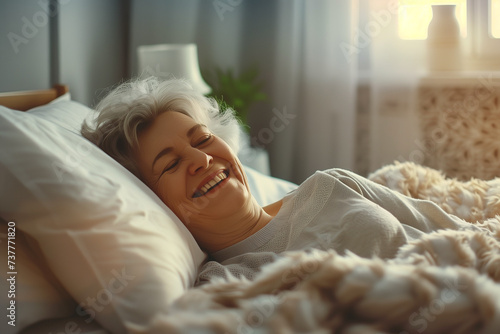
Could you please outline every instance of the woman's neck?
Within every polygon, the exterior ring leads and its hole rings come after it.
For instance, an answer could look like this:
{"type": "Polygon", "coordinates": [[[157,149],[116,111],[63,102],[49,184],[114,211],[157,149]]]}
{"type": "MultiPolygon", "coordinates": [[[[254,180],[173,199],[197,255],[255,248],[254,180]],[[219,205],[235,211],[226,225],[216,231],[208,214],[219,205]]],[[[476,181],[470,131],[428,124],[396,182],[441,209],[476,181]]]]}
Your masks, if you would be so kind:
{"type": "Polygon", "coordinates": [[[208,252],[212,253],[235,244],[249,237],[267,225],[278,212],[281,206],[281,200],[265,207],[262,207],[255,202],[247,211],[239,211],[237,216],[231,217],[223,221],[211,222],[219,225],[217,230],[222,232],[216,233],[212,233],[201,230],[197,233],[193,231],[194,236],[202,248],[208,252]]]}

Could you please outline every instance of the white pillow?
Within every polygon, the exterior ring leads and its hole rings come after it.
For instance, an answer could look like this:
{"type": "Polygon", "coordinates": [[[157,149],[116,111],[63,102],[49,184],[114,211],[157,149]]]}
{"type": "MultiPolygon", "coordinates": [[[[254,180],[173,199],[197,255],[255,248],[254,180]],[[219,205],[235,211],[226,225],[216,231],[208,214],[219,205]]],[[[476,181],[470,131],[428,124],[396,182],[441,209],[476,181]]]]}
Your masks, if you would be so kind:
{"type": "Polygon", "coordinates": [[[243,166],[246,173],[251,193],[256,199],[259,204],[265,206],[283,198],[289,192],[297,188],[297,185],[288,181],[263,174],[247,166],[243,166]]]}
{"type": "MultiPolygon", "coordinates": [[[[0,216],[16,223],[16,228],[34,242],[26,252],[36,251],[44,258],[57,280],[33,264],[18,279],[26,289],[37,287],[47,292],[18,300],[19,324],[26,325],[49,317],[65,317],[76,312],[85,322],[95,319],[111,332],[123,332],[126,323],[145,324],[153,316],[155,310],[163,310],[193,283],[198,266],[204,261],[205,256],[185,227],[148,187],[99,149],[81,137],[79,132],[81,123],[94,110],[66,98],[24,113],[0,107],[0,137],[3,147],[0,153],[0,216]],[[80,305],[63,312],[72,302],[57,281],[63,286],[80,305]],[[35,301],[48,298],[46,307],[35,301]],[[83,306],[89,306],[89,316],[83,312],[83,306]]],[[[267,204],[281,198],[297,185],[246,168],[251,190],[259,203],[267,204]]]]}
{"type": "Polygon", "coordinates": [[[26,112],[46,120],[58,125],[74,133],[79,136],[81,136],[80,131],[83,120],[90,117],[95,111],[79,103],[67,99],[67,95],[66,94],[46,105],[32,109],[26,112]]]}
{"type": "Polygon", "coordinates": [[[8,256],[0,256],[0,267],[7,269],[1,271],[1,278],[8,290],[1,290],[0,308],[5,311],[7,316],[0,325],[0,332],[4,334],[14,334],[34,323],[43,320],[58,317],[67,317],[73,315],[76,305],[73,300],[54,277],[51,272],[39,264],[41,260],[29,246],[25,237],[21,231],[15,228],[8,230],[7,222],[1,221],[2,233],[0,233],[0,245],[5,245],[4,249],[7,253],[7,233],[13,231],[16,239],[10,239],[16,243],[12,244],[16,259],[12,259],[16,266],[12,270],[8,270],[8,256]],[[15,302],[13,308],[10,303],[11,299],[15,302]],[[7,273],[11,271],[17,273],[13,275],[7,273]],[[11,288],[11,282],[15,284],[15,288],[11,288]],[[14,313],[12,318],[10,308],[14,313]],[[11,280],[14,275],[15,281],[11,280]],[[15,324],[15,327],[9,324],[15,324]]]}
{"type": "Polygon", "coordinates": [[[67,92],[62,95],[58,97],[50,102],[49,103],[49,104],[53,104],[57,103],[61,101],[69,101],[71,100],[71,96],[70,92],[67,92]]]}
{"type": "MultiPolygon", "coordinates": [[[[0,198],[0,215],[4,220],[15,222],[17,228],[36,241],[49,267],[64,287],[79,305],[75,311],[90,322],[95,318],[107,329],[113,332],[125,332],[125,323],[146,324],[156,311],[164,309],[193,284],[198,267],[206,257],[183,225],[149,188],[103,152],[80,136],[38,116],[0,108],[0,137],[3,147],[0,153],[0,178],[4,181],[0,198]],[[89,309],[89,316],[83,312],[84,306],[89,309]]],[[[74,107],[83,107],[73,102],[74,107]]]]}

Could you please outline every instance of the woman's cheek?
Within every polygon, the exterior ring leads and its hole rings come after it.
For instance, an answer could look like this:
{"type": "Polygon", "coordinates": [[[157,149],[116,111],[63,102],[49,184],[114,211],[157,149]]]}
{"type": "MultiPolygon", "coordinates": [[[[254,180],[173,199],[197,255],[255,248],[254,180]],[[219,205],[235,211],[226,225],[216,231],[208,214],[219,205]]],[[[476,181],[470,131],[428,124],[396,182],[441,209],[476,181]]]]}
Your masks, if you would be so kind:
{"type": "Polygon", "coordinates": [[[156,195],[168,206],[169,206],[169,198],[170,196],[168,194],[167,182],[164,181],[166,180],[161,180],[158,184],[155,190],[156,195]]]}

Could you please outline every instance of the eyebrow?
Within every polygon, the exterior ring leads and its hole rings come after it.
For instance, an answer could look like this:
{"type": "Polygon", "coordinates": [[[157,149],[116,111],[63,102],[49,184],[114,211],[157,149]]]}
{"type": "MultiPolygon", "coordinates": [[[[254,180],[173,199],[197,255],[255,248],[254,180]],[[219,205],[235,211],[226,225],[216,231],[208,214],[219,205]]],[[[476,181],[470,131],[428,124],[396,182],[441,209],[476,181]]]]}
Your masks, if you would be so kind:
{"type": "MultiPolygon", "coordinates": [[[[158,153],[154,159],[152,165],[152,169],[153,169],[157,161],[164,156],[170,153],[173,149],[172,147],[169,147],[165,148],[158,153]]],[[[205,125],[201,124],[196,124],[187,131],[187,137],[192,137],[193,135],[198,129],[202,127],[206,127],[205,125]]]]}

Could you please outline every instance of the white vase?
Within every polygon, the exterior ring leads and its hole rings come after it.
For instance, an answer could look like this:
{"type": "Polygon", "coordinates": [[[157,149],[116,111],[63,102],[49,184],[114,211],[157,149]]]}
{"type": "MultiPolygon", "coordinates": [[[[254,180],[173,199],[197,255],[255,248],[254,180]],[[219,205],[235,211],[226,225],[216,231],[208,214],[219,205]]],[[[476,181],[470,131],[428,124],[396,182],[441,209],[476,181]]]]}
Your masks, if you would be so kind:
{"type": "Polygon", "coordinates": [[[428,66],[430,71],[447,71],[460,70],[462,66],[462,57],[460,31],[460,26],[455,14],[455,5],[432,5],[433,16],[428,28],[427,46],[428,66]]]}

